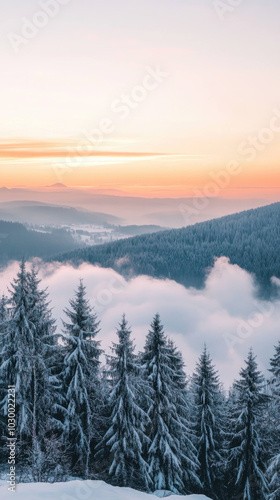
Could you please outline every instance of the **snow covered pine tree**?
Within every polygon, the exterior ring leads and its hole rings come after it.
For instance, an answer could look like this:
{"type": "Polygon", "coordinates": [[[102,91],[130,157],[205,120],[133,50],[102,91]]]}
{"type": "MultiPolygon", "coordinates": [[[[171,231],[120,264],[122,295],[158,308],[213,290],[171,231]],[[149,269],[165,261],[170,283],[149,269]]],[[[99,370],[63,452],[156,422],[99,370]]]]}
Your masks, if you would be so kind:
{"type": "Polygon", "coordinates": [[[221,488],[223,465],[223,460],[220,453],[223,445],[223,427],[221,411],[221,387],[218,374],[216,372],[206,346],[205,346],[197,364],[192,380],[194,398],[195,424],[196,437],[198,442],[199,476],[202,486],[202,490],[204,494],[215,499],[219,498],[221,488]]]}
{"type": "MultiPolygon", "coordinates": [[[[32,414],[32,386],[34,343],[34,326],[30,319],[30,300],[28,278],[25,262],[23,260],[16,278],[11,285],[12,289],[10,303],[12,310],[8,328],[5,336],[5,340],[2,352],[1,376],[6,380],[6,386],[15,386],[17,395],[16,406],[17,424],[16,422],[17,436],[21,443],[28,441],[32,432],[32,425],[30,425],[30,418],[32,414]]],[[[7,414],[8,398],[6,390],[5,395],[1,402],[1,410],[6,417],[7,414]]]]}
{"type": "Polygon", "coordinates": [[[178,395],[178,389],[182,383],[181,372],[182,365],[175,353],[174,346],[170,343],[165,335],[158,313],[153,320],[147,337],[142,359],[145,377],[148,381],[151,389],[150,405],[147,411],[151,421],[147,431],[152,442],[147,451],[147,459],[149,466],[149,471],[153,485],[153,490],[168,490],[174,493],[184,493],[191,484],[185,485],[185,479],[199,483],[195,473],[197,466],[192,445],[187,435],[188,431],[181,413],[182,407],[178,395]],[[184,468],[187,463],[188,469],[185,475],[184,468]]]}
{"type": "Polygon", "coordinates": [[[64,361],[64,367],[62,375],[64,396],[66,401],[63,436],[65,444],[68,448],[71,456],[71,469],[84,478],[88,478],[91,449],[91,440],[93,433],[93,418],[91,400],[94,386],[99,384],[99,359],[102,352],[100,348],[100,342],[94,339],[100,330],[96,315],[92,310],[86,297],[86,289],[81,280],[74,299],[70,300],[71,308],[64,311],[70,322],[63,321],[64,329],[63,339],[66,343],[66,353],[64,361]]]}
{"type": "Polygon", "coordinates": [[[108,356],[107,361],[109,366],[108,375],[112,390],[110,397],[111,416],[109,428],[98,447],[97,456],[107,456],[109,464],[109,476],[115,485],[122,486],[128,486],[149,491],[151,483],[148,471],[148,467],[143,457],[143,446],[149,441],[145,434],[145,427],[149,419],[147,415],[137,404],[137,377],[139,369],[136,363],[136,357],[134,353],[135,347],[131,338],[131,333],[124,315],[117,331],[119,342],[112,345],[113,356],[108,356]]]}
{"type": "Polygon", "coordinates": [[[233,420],[234,434],[232,438],[230,449],[229,462],[228,466],[232,477],[231,485],[229,490],[231,499],[254,500],[263,500],[267,499],[268,491],[268,484],[264,473],[265,467],[262,459],[263,447],[259,433],[263,410],[266,398],[263,393],[264,383],[264,379],[259,370],[251,349],[246,360],[246,367],[241,369],[240,374],[240,380],[235,382],[234,388],[236,392],[235,406],[233,416],[233,420]]]}
{"type": "MultiPolygon", "coordinates": [[[[43,452],[42,443],[50,421],[53,403],[53,397],[54,381],[51,376],[48,361],[50,354],[50,340],[53,336],[55,328],[48,305],[46,292],[39,290],[39,281],[34,268],[31,272],[27,271],[24,260],[20,266],[20,270],[16,278],[11,285],[11,296],[8,302],[10,308],[9,317],[5,327],[5,333],[1,357],[1,372],[6,381],[6,385],[16,385],[16,410],[17,420],[16,424],[18,445],[21,449],[19,463],[25,467],[25,473],[31,469],[32,480],[39,482],[42,478],[42,469],[47,466],[46,456],[43,452]]],[[[7,415],[7,390],[1,402],[2,415],[7,415]]]]}
{"type": "Polygon", "coordinates": [[[183,474],[184,488],[185,493],[189,494],[201,491],[202,487],[199,477],[199,463],[196,445],[195,426],[192,420],[195,414],[195,410],[190,392],[187,388],[187,381],[182,354],[175,345],[174,342],[168,339],[168,346],[170,349],[170,365],[173,370],[172,378],[173,382],[172,392],[174,396],[174,403],[181,425],[180,435],[181,461],[183,474]]]}
{"type": "Polygon", "coordinates": [[[59,399],[59,379],[52,372],[52,365],[56,360],[55,354],[57,349],[55,333],[56,329],[55,323],[49,306],[47,290],[40,289],[41,280],[33,266],[31,272],[27,274],[30,313],[29,311],[29,320],[33,326],[33,333],[34,349],[32,363],[32,379],[31,383],[32,411],[31,425],[32,437],[32,444],[29,462],[31,467],[32,475],[34,481],[41,481],[46,479],[48,475],[53,473],[57,465],[58,454],[51,452],[50,441],[50,437],[55,431],[55,424],[56,420],[53,417],[54,406],[59,399]]]}
{"type": "MultiPolygon", "coordinates": [[[[269,448],[272,455],[267,472],[267,478],[269,482],[270,493],[269,500],[280,500],[280,341],[276,347],[275,345],[275,353],[270,362],[270,368],[269,370],[272,374],[271,381],[271,400],[269,408],[270,412],[269,420],[270,424],[270,435],[271,439],[269,448]]],[[[264,421],[262,425],[266,425],[264,421]]]]}

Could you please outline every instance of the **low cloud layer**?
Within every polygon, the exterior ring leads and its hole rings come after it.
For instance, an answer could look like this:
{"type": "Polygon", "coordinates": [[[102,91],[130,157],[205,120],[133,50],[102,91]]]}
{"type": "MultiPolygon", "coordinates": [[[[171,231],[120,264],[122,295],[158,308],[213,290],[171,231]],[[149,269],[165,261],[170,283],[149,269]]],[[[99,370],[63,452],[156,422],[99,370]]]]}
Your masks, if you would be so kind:
{"type": "MultiPolygon", "coordinates": [[[[40,275],[43,280],[43,286],[48,286],[54,314],[60,328],[64,308],[68,306],[68,302],[81,277],[87,287],[88,295],[101,321],[101,331],[99,337],[102,342],[102,346],[107,352],[111,343],[115,338],[115,329],[124,312],[132,329],[138,349],[142,349],[151,320],[155,313],[159,311],[167,334],[171,336],[183,353],[186,364],[186,370],[190,375],[205,342],[209,349],[225,385],[229,386],[238,374],[251,345],[257,355],[260,368],[265,371],[274,352],[274,348],[280,337],[280,301],[268,302],[256,298],[256,290],[253,277],[236,265],[232,265],[227,258],[222,257],[217,260],[209,275],[203,290],[188,289],[170,280],[158,280],[143,276],[127,281],[115,271],[85,264],[77,268],[67,265],[56,264],[44,265],[40,264],[40,275]]],[[[13,263],[0,273],[0,290],[6,293],[7,287],[18,270],[18,263],[13,263]]]]}

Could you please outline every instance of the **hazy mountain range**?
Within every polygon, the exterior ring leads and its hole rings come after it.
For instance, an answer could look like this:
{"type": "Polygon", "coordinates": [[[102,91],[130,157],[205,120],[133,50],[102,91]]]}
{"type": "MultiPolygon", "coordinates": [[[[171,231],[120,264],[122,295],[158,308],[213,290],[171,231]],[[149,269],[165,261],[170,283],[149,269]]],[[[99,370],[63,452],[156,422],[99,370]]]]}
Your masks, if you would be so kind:
{"type": "Polygon", "coordinates": [[[0,220],[4,220],[14,222],[19,222],[40,225],[56,225],[85,224],[103,225],[110,224],[120,224],[123,220],[113,215],[106,214],[98,212],[92,212],[71,207],[48,204],[36,201],[13,201],[9,202],[0,203],[0,220]]]}
{"type": "MultiPolygon", "coordinates": [[[[207,199],[195,198],[146,198],[125,196],[122,191],[113,190],[112,194],[104,194],[104,190],[83,189],[71,189],[59,183],[53,186],[34,190],[29,190],[24,188],[8,189],[4,187],[0,189],[0,211],[8,211],[11,217],[15,217],[16,207],[1,205],[8,202],[39,202],[42,208],[43,204],[70,207],[95,213],[95,217],[100,217],[108,222],[113,218],[125,225],[157,225],[177,228],[215,218],[251,208],[267,205],[269,201],[262,199],[233,199],[211,198],[207,199]]],[[[37,212],[37,206],[32,209],[30,204],[25,204],[24,213],[29,217],[35,217],[38,221],[38,215],[31,212],[37,212]]],[[[0,218],[7,220],[16,220],[24,223],[22,213],[19,218],[8,219],[0,214],[0,218]]],[[[47,209],[40,208],[40,214],[46,216],[47,209]]],[[[61,212],[57,212],[58,217],[62,216],[61,212]]],[[[56,212],[52,206],[53,215],[56,212]]],[[[63,217],[66,217],[66,211],[64,211],[63,217]]],[[[67,217],[72,215],[67,211],[67,217]]],[[[73,218],[78,216],[73,212],[73,218]]],[[[52,209],[48,209],[49,214],[52,209]]]]}
{"type": "Polygon", "coordinates": [[[103,194],[96,190],[71,189],[59,183],[52,186],[35,190],[0,188],[0,264],[2,265],[13,259],[36,257],[53,258],[58,255],[60,260],[71,259],[76,262],[82,260],[113,268],[127,276],[145,274],[157,277],[168,277],[186,285],[202,286],[207,268],[212,265],[215,257],[225,255],[249,271],[255,272],[261,281],[267,283],[272,275],[279,276],[278,259],[276,248],[278,229],[275,222],[279,214],[279,204],[218,219],[219,215],[226,215],[243,209],[267,204],[266,200],[187,199],[137,198],[125,196],[117,190],[114,195],[103,194]],[[144,234],[148,235],[117,242],[113,240],[144,234]],[[191,225],[191,227],[162,232],[166,227],[175,228],[191,225]],[[86,245],[103,243],[113,241],[98,247],[94,246],[81,249],[86,245]],[[269,235],[272,244],[267,244],[269,235]],[[10,224],[16,221],[23,224],[10,224]],[[200,220],[209,222],[195,223],[200,220]]]}

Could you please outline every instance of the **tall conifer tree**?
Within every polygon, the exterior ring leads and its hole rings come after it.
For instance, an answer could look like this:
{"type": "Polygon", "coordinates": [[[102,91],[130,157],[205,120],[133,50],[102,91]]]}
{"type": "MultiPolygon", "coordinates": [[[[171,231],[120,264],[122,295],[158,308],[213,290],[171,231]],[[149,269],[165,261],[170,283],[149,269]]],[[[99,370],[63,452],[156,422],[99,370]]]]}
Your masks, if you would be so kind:
{"type": "Polygon", "coordinates": [[[221,388],[218,374],[213,365],[210,355],[205,345],[203,352],[198,361],[192,380],[194,394],[195,412],[195,428],[197,440],[199,467],[199,475],[202,486],[203,493],[217,499],[221,486],[223,465],[223,460],[221,454],[223,440],[222,436],[223,432],[223,425],[221,411],[221,388]]]}
{"type": "Polygon", "coordinates": [[[138,374],[138,367],[136,363],[136,357],[134,353],[135,347],[131,338],[131,333],[124,315],[117,331],[118,339],[118,343],[114,343],[112,349],[113,355],[108,357],[108,362],[109,368],[108,373],[112,386],[112,391],[110,397],[111,414],[109,427],[99,447],[102,455],[107,453],[109,464],[109,475],[112,481],[119,486],[128,486],[145,490],[149,490],[150,486],[150,480],[147,464],[143,457],[143,446],[147,444],[148,440],[145,434],[145,426],[148,420],[148,416],[139,406],[137,402],[138,396],[137,378],[138,374]]]}
{"type": "Polygon", "coordinates": [[[87,478],[89,471],[89,462],[91,451],[91,440],[94,433],[94,427],[92,407],[97,405],[98,401],[92,402],[93,388],[99,384],[99,359],[101,354],[100,341],[95,340],[99,330],[99,323],[96,315],[93,311],[86,296],[86,289],[81,280],[74,298],[70,302],[71,309],[66,309],[65,313],[70,322],[63,321],[64,329],[64,337],[66,344],[66,353],[64,361],[64,367],[62,375],[64,392],[66,403],[66,409],[64,423],[64,442],[69,445],[71,457],[71,467],[81,476],[87,478]]]}
{"type": "Polygon", "coordinates": [[[187,443],[189,455],[182,448],[186,443],[186,431],[180,411],[177,387],[182,383],[181,363],[175,355],[174,348],[170,344],[165,334],[158,313],[153,320],[147,337],[142,359],[145,378],[149,381],[151,392],[150,403],[148,412],[151,422],[148,427],[148,434],[152,442],[147,451],[147,458],[149,465],[149,471],[153,484],[153,490],[160,490],[165,489],[177,493],[184,493],[186,489],[183,467],[184,462],[188,462],[189,472],[194,473],[195,469],[195,460],[193,456],[190,442],[187,443]]]}
{"type": "Polygon", "coordinates": [[[246,367],[241,369],[240,374],[240,380],[235,382],[234,387],[236,391],[236,397],[234,410],[233,414],[234,426],[229,459],[229,468],[231,472],[232,478],[230,489],[231,498],[233,499],[237,497],[243,500],[266,500],[268,492],[268,484],[265,475],[265,466],[263,462],[263,445],[260,436],[260,427],[262,420],[263,412],[266,399],[263,393],[264,383],[264,379],[258,368],[253,352],[250,349],[246,362],[246,367]]]}

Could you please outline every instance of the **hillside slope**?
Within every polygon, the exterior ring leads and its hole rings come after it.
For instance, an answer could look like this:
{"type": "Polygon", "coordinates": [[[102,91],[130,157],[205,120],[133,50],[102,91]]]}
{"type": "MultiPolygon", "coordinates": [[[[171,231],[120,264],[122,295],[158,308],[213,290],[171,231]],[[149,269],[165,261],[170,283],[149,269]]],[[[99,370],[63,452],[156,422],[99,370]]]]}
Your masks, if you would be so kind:
{"type": "Polygon", "coordinates": [[[77,243],[75,242],[70,233],[62,229],[55,229],[50,233],[44,233],[36,231],[27,230],[25,226],[19,223],[8,222],[0,220],[0,265],[6,264],[9,260],[36,257],[48,258],[60,252],[64,252],[78,247],[77,243]]]}
{"type": "Polygon", "coordinates": [[[165,231],[154,234],[139,236],[116,242],[72,252],[59,256],[57,260],[64,261],[70,260],[75,264],[84,261],[104,267],[110,267],[128,277],[143,274],[159,278],[169,278],[187,286],[202,287],[208,268],[212,266],[216,257],[225,256],[229,257],[231,262],[255,274],[261,285],[267,287],[272,276],[280,277],[280,202],[272,205],[251,210],[209,221],[184,228],[165,231]]]}

